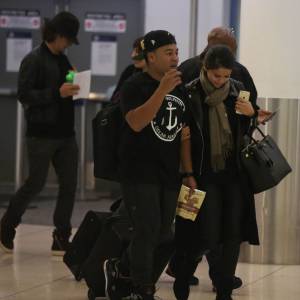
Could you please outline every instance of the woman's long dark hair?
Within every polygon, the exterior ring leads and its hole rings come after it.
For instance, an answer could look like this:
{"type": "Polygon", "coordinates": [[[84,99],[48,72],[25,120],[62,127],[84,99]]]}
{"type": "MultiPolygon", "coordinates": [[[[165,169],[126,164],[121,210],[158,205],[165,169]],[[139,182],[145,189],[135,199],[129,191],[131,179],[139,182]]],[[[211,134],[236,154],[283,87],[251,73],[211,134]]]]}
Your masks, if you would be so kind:
{"type": "Polygon", "coordinates": [[[235,58],[232,52],[229,48],[229,47],[222,45],[216,45],[209,47],[203,55],[203,66],[206,70],[222,68],[231,69],[233,69],[235,60],[235,58]]]}

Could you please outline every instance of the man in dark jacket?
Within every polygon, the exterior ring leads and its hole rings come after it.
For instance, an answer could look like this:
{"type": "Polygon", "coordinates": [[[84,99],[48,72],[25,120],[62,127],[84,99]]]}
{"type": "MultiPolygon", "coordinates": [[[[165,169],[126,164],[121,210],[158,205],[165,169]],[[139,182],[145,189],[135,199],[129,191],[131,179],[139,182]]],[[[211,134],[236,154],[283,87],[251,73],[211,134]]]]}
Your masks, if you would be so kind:
{"type": "MultiPolygon", "coordinates": [[[[207,38],[207,45],[201,54],[197,56],[187,60],[182,63],[179,67],[183,74],[183,79],[185,83],[187,83],[199,77],[200,70],[203,59],[207,51],[211,46],[219,44],[225,45],[229,47],[231,51],[235,54],[237,49],[237,43],[233,32],[231,29],[224,27],[217,27],[210,31],[207,38]]],[[[231,78],[242,82],[246,90],[250,92],[250,102],[256,106],[257,92],[256,87],[250,74],[246,67],[239,63],[240,62],[235,61],[233,70],[232,71],[231,78]]]]}
{"type": "MultiPolygon", "coordinates": [[[[207,39],[207,45],[201,54],[192,58],[188,59],[182,63],[179,67],[179,69],[182,73],[184,83],[188,83],[195,79],[199,77],[199,71],[201,67],[201,63],[207,51],[211,46],[219,44],[228,46],[234,54],[236,54],[237,48],[237,43],[236,39],[234,35],[234,31],[230,28],[224,27],[216,27],[209,32],[207,39]]],[[[231,76],[234,79],[243,83],[245,90],[250,92],[250,101],[253,106],[258,108],[257,112],[258,122],[263,123],[265,118],[269,117],[272,112],[261,109],[256,105],[257,95],[257,91],[255,85],[251,76],[247,68],[243,65],[237,61],[235,61],[231,76]]]]}
{"type": "Polygon", "coordinates": [[[41,191],[45,183],[50,163],[52,163],[58,177],[59,188],[58,197],[53,217],[54,225],[52,251],[54,255],[62,255],[68,246],[68,241],[71,234],[71,225],[70,221],[74,203],[77,180],[78,150],[75,138],[74,123],[74,110],[72,98],[79,90],[79,86],[67,83],[65,78],[68,71],[73,69],[63,51],[74,43],[78,45],[77,35],[79,28],[79,20],[69,12],[61,12],[51,20],[46,20],[43,29],[43,40],[42,44],[30,52],[21,63],[18,81],[18,100],[23,104],[27,125],[26,138],[29,168],[28,177],[23,185],[11,199],[7,210],[1,220],[0,235],[0,246],[6,252],[12,252],[14,248],[15,229],[20,224],[22,216],[31,200],[41,191]]]}
{"type": "Polygon", "coordinates": [[[146,64],[141,46],[141,43],[143,39],[143,37],[139,37],[134,41],[133,45],[133,49],[131,54],[132,64],[131,64],[124,69],[120,76],[119,80],[113,93],[111,97],[110,101],[116,103],[120,101],[120,92],[121,88],[126,80],[135,74],[146,70],[146,64]]]}

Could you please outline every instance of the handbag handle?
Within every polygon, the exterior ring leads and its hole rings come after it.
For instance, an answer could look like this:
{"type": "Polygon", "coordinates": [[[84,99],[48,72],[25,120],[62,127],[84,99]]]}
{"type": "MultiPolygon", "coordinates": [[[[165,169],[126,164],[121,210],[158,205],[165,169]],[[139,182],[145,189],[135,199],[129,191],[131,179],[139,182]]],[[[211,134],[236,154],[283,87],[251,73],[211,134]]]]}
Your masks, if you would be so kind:
{"type": "Polygon", "coordinates": [[[258,126],[256,126],[254,130],[258,130],[263,138],[267,137],[266,136],[258,126]]]}
{"type": "Polygon", "coordinates": [[[256,126],[252,127],[252,131],[251,129],[252,134],[249,133],[251,132],[247,132],[246,135],[248,135],[253,142],[257,144],[257,142],[253,137],[252,135],[255,130],[259,130],[258,131],[264,139],[266,136],[258,126],[257,124],[256,126]]]}
{"type": "MultiPolygon", "coordinates": [[[[274,163],[272,159],[266,154],[263,148],[261,148],[261,152],[259,152],[263,155],[257,156],[257,153],[254,153],[256,157],[257,160],[260,160],[267,164],[268,166],[272,167],[274,163]]],[[[261,135],[265,140],[266,136],[258,126],[256,125],[253,129],[252,133],[256,130],[258,130],[261,135]]],[[[261,146],[260,141],[255,140],[251,135],[247,133],[247,134],[253,142],[254,143],[259,147],[261,146]]],[[[246,147],[247,150],[249,146],[250,148],[251,146],[250,142],[246,147]]]]}

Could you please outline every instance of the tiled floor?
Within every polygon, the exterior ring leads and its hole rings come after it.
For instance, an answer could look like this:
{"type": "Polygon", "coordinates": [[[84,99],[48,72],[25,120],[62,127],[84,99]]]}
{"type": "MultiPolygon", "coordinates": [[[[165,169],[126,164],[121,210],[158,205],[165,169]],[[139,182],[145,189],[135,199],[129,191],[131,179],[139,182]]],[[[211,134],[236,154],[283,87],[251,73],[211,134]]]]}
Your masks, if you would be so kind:
{"type": "MultiPolygon", "coordinates": [[[[0,250],[0,299],[11,300],[75,300],[87,299],[87,288],[84,282],[76,282],[60,258],[53,258],[50,253],[52,227],[33,225],[21,225],[18,229],[16,240],[15,255],[5,254],[0,250]]],[[[234,292],[234,299],[237,300],[296,300],[300,299],[300,266],[259,265],[247,264],[238,264],[237,275],[243,278],[244,283],[243,287],[234,292]]],[[[211,290],[211,285],[207,275],[207,265],[204,261],[198,268],[197,275],[200,279],[200,285],[192,288],[190,300],[214,300],[215,297],[211,290]]],[[[165,274],[163,274],[158,284],[158,290],[157,295],[163,299],[168,300],[174,299],[172,291],[172,279],[165,274]]]]}

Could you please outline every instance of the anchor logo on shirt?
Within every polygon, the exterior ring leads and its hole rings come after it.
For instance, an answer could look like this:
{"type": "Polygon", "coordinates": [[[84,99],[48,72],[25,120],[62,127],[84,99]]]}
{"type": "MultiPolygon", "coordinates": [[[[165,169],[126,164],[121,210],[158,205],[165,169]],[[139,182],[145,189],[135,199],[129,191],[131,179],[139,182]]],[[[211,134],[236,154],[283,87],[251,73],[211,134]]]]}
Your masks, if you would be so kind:
{"type": "Polygon", "coordinates": [[[171,102],[168,102],[168,107],[165,109],[169,111],[169,124],[165,127],[170,131],[175,127],[177,126],[177,116],[175,116],[175,120],[173,124],[172,123],[172,111],[177,109],[175,108],[177,107],[173,107],[171,102]]]}
{"type": "Polygon", "coordinates": [[[154,133],[159,139],[165,142],[171,142],[175,140],[179,132],[181,131],[183,124],[185,108],[185,103],[181,99],[176,96],[171,94],[167,94],[164,100],[160,109],[154,118],[151,122],[151,126],[154,133]]]}

